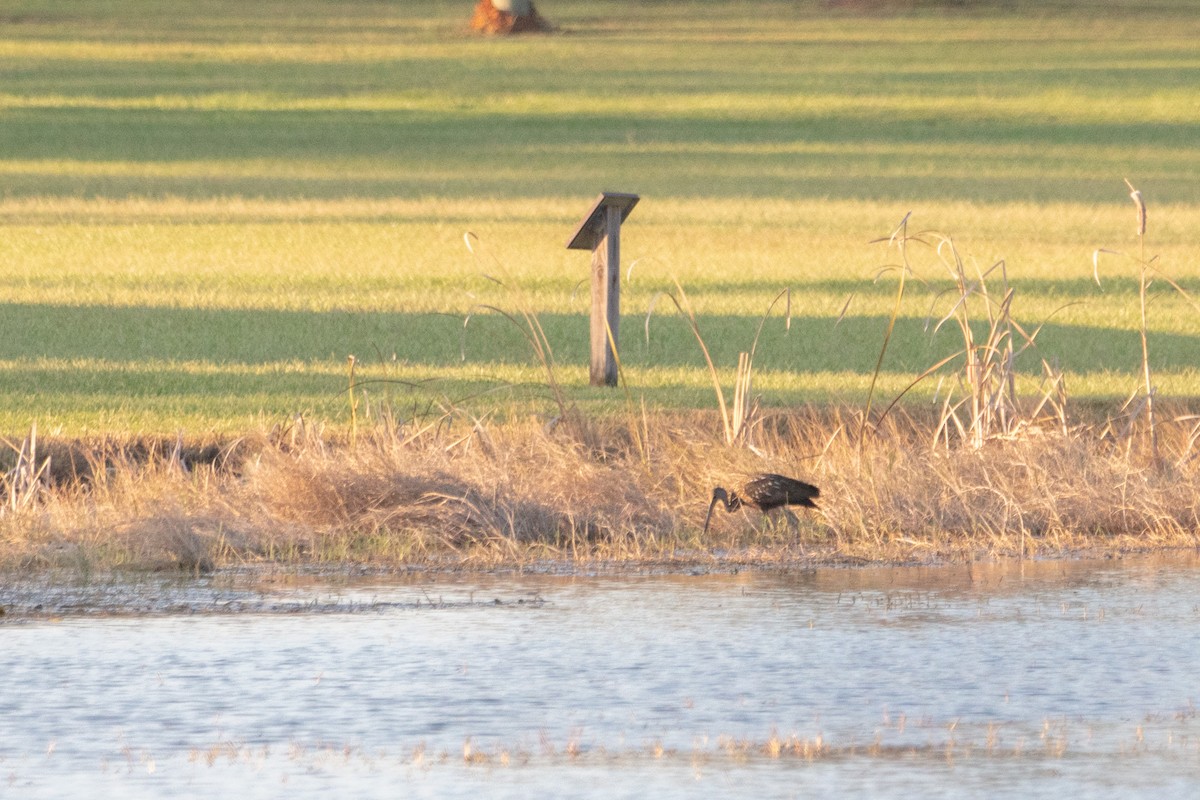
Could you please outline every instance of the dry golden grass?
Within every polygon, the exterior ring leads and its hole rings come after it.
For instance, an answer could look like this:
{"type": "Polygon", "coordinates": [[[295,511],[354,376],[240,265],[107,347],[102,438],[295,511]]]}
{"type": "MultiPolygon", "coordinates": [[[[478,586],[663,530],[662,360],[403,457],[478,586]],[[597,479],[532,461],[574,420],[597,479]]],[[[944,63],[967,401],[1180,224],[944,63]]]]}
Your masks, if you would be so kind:
{"type": "Polygon", "coordinates": [[[1145,430],[1096,414],[1090,423],[1030,425],[977,446],[935,435],[940,415],[894,411],[859,438],[858,411],[811,408],[755,420],[743,446],[726,445],[715,414],[669,414],[601,420],[569,417],[550,426],[535,420],[489,424],[445,418],[435,425],[384,423],[360,431],[354,443],[303,424],[229,442],[41,443],[32,463],[52,462],[31,485],[14,486],[21,471],[14,465],[0,522],[0,565],[9,568],[73,567],[85,571],[123,568],[198,571],[252,563],[490,568],[557,562],[567,564],[765,564],[958,561],[1197,546],[1200,541],[1200,486],[1194,418],[1165,407],[1158,423],[1159,459],[1152,458],[1145,430]],[[751,512],[717,516],[707,538],[700,534],[712,487],[735,474],[774,471],[809,479],[822,487],[821,510],[790,519],[751,512]]]}

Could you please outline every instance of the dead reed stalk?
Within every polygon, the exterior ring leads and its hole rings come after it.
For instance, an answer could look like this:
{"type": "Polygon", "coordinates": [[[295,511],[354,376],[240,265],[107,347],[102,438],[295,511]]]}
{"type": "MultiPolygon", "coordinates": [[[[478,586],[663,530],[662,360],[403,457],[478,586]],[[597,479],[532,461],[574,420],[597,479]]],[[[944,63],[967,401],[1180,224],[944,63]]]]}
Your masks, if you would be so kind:
{"type": "Polygon", "coordinates": [[[1184,288],[1159,268],[1157,255],[1146,259],[1145,246],[1148,214],[1143,194],[1126,179],[1125,183],[1130,190],[1130,197],[1135,204],[1138,251],[1136,256],[1105,248],[1096,249],[1093,254],[1093,273],[1096,284],[1100,286],[1100,256],[1104,254],[1118,256],[1133,263],[1137,270],[1139,291],[1139,338],[1141,349],[1141,372],[1142,386],[1132,394],[1120,411],[1127,415],[1128,423],[1118,436],[1126,443],[1127,454],[1132,449],[1132,435],[1140,418],[1144,413],[1151,460],[1158,467],[1166,465],[1159,448],[1159,430],[1156,408],[1157,391],[1152,379],[1149,344],[1149,291],[1155,279],[1161,279],[1196,310],[1200,312],[1200,306],[1184,288]],[[1139,391],[1143,395],[1138,399],[1139,391]]]}
{"type": "Polygon", "coordinates": [[[6,501],[0,513],[15,513],[27,508],[35,502],[43,487],[43,480],[52,462],[49,456],[38,462],[38,444],[36,421],[31,427],[29,434],[18,446],[9,441],[3,440],[16,454],[15,464],[2,478],[7,489],[6,501]]]}
{"type": "Polygon", "coordinates": [[[759,322],[749,350],[739,353],[738,367],[735,376],[732,408],[727,404],[719,373],[703,336],[700,331],[695,312],[682,285],[675,279],[676,292],[661,292],[654,297],[649,304],[644,326],[648,344],[650,336],[649,322],[658,299],[666,296],[684,318],[704,357],[714,389],[726,444],[748,443],[758,412],[758,405],[751,395],[754,358],[765,323],[780,300],[786,300],[785,323],[786,329],[790,331],[790,289],[784,289],[770,302],[759,322]]]}
{"type": "Polygon", "coordinates": [[[970,276],[952,237],[935,231],[908,232],[909,214],[888,238],[877,240],[899,250],[899,263],[885,265],[875,278],[894,271],[900,275],[895,301],[872,377],[866,406],[860,426],[860,448],[866,444],[861,434],[869,423],[877,429],[911,389],[926,380],[940,375],[939,394],[942,400],[939,420],[933,431],[932,442],[950,448],[952,436],[976,451],[992,438],[1011,437],[1051,421],[1067,431],[1067,398],[1061,372],[1041,358],[1042,370],[1046,380],[1036,401],[1022,404],[1018,398],[1017,358],[1036,347],[1036,340],[1045,322],[1030,331],[1016,320],[1013,311],[1015,292],[1009,285],[1006,262],[1002,259],[970,276]],[[876,383],[903,304],[907,281],[915,279],[933,290],[938,280],[919,278],[912,252],[914,244],[929,249],[950,278],[950,286],[935,293],[927,316],[926,331],[935,336],[951,321],[958,331],[962,347],[923,370],[893,399],[876,420],[869,420],[876,383]],[[950,308],[931,326],[937,307],[948,300],[950,308]],[[941,387],[947,383],[944,368],[958,364],[944,393],[941,387]],[[990,282],[998,277],[1003,289],[993,293],[990,282]]]}

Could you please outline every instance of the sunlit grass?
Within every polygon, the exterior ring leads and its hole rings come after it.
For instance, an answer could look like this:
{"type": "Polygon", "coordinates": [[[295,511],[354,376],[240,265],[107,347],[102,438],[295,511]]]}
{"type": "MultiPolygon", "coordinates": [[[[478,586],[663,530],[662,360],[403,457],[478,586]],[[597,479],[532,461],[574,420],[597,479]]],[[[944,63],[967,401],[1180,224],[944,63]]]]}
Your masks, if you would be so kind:
{"type": "MultiPolygon", "coordinates": [[[[1102,92],[1083,87],[1012,95],[1002,92],[952,96],[882,91],[868,94],[824,93],[789,94],[784,92],[750,93],[689,91],[676,93],[623,91],[618,97],[575,92],[497,92],[475,97],[426,92],[315,96],[238,92],[222,92],[120,96],[0,93],[0,111],[46,110],[295,112],[417,112],[431,114],[452,114],[463,119],[500,114],[518,114],[552,118],[596,114],[634,114],[643,119],[673,119],[685,115],[695,118],[792,121],[801,116],[813,119],[919,119],[934,115],[984,122],[1010,122],[1015,118],[1052,118],[1061,124],[1123,123],[1135,118],[1140,123],[1196,123],[1200,118],[1194,91],[1187,88],[1162,89],[1115,104],[1102,92]]],[[[761,143],[717,145],[684,141],[680,145],[685,153],[702,154],[718,150],[735,153],[781,153],[837,151],[836,142],[818,145],[761,143]]],[[[635,142],[605,145],[623,152],[647,152],[647,146],[635,142]]],[[[926,149],[908,143],[908,155],[935,156],[940,148],[926,149]]],[[[1176,66],[1191,71],[1200,70],[1199,60],[1176,66]]],[[[649,144],[650,151],[668,149],[667,144],[649,144]]]]}
{"type": "MultiPolygon", "coordinates": [[[[346,358],[354,354],[367,394],[411,408],[466,404],[474,413],[543,411],[544,376],[517,330],[483,305],[511,309],[518,286],[543,324],[569,398],[588,411],[620,410],[625,399],[586,386],[587,258],[562,246],[583,211],[600,189],[637,191],[644,197],[623,233],[622,367],[631,396],[668,409],[705,407],[713,401],[701,354],[683,323],[654,298],[681,281],[726,383],[770,299],[789,287],[791,324],[769,319],[757,353],[755,390],[767,407],[862,400],[891,309],[892,278],[872,279],[892,257],[877,243],[911,210],[914,226],[947,232],[981,268],[1004,258],[1015,291],[1013,316],[1028,326],[1047,321],[1038,353],[1062,367],[1072,397],[1122,399],[1135,388],[1138,363],[1136,284],[1131,275],[1107,274],[1102,290],[1091,281],[1091,252],[1134,245],[1122,178],[1134,179],[1151,203],[1150,250],[1173,278],[1196,289],[1200,266],[1192,252],[1200,218],[1199,17],[1184,3],[1095,3],[1085,11],[1021,2],[964,15],[936,6],[869,16],[830,12],[822,3],[632,5],[614,13],[571,1],[546,10],[562,33],[503,42],[468,36],[462,3],[306,2],[204,5],[134,0],[74,7],[38,0],[18,0],[0,36],[0,406],[0,429],[17,435],[34,419],[59,431],[212,429],[231,432],[302,413],[347,422],[346,358]],[[487,253],[476,260],[462,244],[470,230],[487,253]]],[[[927,328],[943,275],[926,260],[906,303],[878,388],[891,395],[955,345],[927,328]]],[[[1154,375],[1163,394],[1196,397],[1196,315],[1176,296],[1156,297],[1149,321],[1154,375]]],[[[932,381],[909,395],[920,404],[938,391],[932,381]]],[[[1035,388],[1040,361],[1017,367],[1035,388]]]]}
{"type": "MultiPolygon", "coordinates": [[[[246,200],[22,198],[0,202],[0,261],[13,265],[0,279],[6,302],[0,351],[0,389],[7,398],[0,423],[17,433],[36,417],[67,432],[129,417],[120,427],[229,429],[298,412],[345,419],[345,359],[353,353],[372,396],[508,407],[518,398],[534,397],[543,378],[519,332],[484,304],[515,310],[512,289],[519,288],[540,316],[571,398],[598,411],[620,406],[607,392],[587,388],[587,257],[562,246],[575,221],[572,198],[544,198],[513,205],[500,200],[246,200]],[[462,242],[467,230],[480,236],[484,255],[475,259],[462,242]]],[[[856,402],[864,396],[892,302],[893,278],[873,279],[895,256],[869,239],[888,233],[903,209],[890,202],[644,199],[625,227],[621,358],[628,387],[656,407],[703,407],[712,401],[701,354],[680,318],[657,298],[680,279],[696,307],[703,333],[728,381],[772,297],[791,288],[790,326],[779,308],[763,329],[755,388],[768,407],[827,401],[856,402]]],[[[1037,353],[1061,365],[1076,398],[1119,398],[1134,390],[1139,359],[1135,278],[1110,269],[1101,288],[1091,279],[1094,248],[1132,245],[1131,209],[1121,206],[945,203],[917,211],[913,221],[953,234],[964,256],[984,269],[1003,257],[1015,291],[1013,315],[1028,327],[1045,322],[1037,353]]],[[[955,346],[952,338],[931,328],[945,308],[935,298],[948,281],[931,250],[915,260],[916,278],[903,309],[879,390],[893,394],[955,346]]],[[[1198,325],[1192,306],[1173,293],[1156,297],[1150,319],[1152,355],[1161,393],[1196,397],[1198,325]]],[[[1179,204],[1152,207],[1152,248],[1171,277],[1196,290],[1200,269],[1188,246],[1198,210],[1179,204]]],[[[938,387],[931,381],[910,395],[914,401],[931,397],[938,387]]],[[[1018,363],[1035,386],[1041,362],[1018,363]]]]}

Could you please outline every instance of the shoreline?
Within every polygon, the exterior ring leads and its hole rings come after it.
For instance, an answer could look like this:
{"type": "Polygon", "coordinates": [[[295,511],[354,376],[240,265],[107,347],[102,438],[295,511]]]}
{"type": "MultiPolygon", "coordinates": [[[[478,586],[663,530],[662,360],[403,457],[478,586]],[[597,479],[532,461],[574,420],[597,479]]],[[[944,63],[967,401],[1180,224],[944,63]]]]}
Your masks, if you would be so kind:
{"type": "Polygon", "coordinates": [[[1200,471],[1189,413],[1164,406],[1157,429],[1157,458],[1137,424],[1122,441],[1112,420],[1099,416],[1084,423],[1034,419],[974,447],[940,430],[935,414],[899,409],[859,437],[855,409],[809,407],[754,420],[744,441],[727,444],[715,414],[663,412],[598,420],[573,416],[549,426],[536,418],[489,424],[448,420],[391,422],[340,434],[306,424],[226,440],[140,437],[127,440],[26,441],[6,454],[4,508],[0,518],[0,574],[70,569],[83,575],[115,571],[203,574],[239,566],[485,572],[555,564],[587,569],[806,568],[823,565],[929,565],[1186,550],[1200,546],[1200,471]],[[717,513],[707,537],[701,533],[712,489],[733,477],[764,472],[796,476],[822,487],[817,511],[717,513]]]}
{"type": "Polygon", "coordinates": [[[495,567],[484,571],[450,564],[391,567],[356,565],[296,565],[262,564],[223,568],[200,575],[171,572],[120,571],[86,576],[62,570],[26,574],[0,573],[0,625],[73,620],[153,617],[322,614],[349,615],[430,609],[489,608],[538,608],[554,603],[557,591],[580,583],[641,582],[652,588],[656,581],[756,582],[823,586],[827,591],[856,593],[878,591],[886,600],[892,591],[911,592],[966,590],[1000,595],[1048,580],[1075,579],[1086,582],[1105,571],[1194,569],[1200,565],[1200,549],[1192,548],[1131,552],[1078,552],[1017,562],[1013,559],[959,563],[855,564],[819,560],[807,562],[676,562],[583,564],[549,563],[495,567]]]}

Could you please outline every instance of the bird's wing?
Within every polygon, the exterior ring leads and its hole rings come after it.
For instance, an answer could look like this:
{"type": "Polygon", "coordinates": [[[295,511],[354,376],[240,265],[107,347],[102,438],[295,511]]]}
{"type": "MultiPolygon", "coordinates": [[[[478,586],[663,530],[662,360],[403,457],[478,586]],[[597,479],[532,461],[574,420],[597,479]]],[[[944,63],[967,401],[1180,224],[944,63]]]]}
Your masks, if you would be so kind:
{"type": "Polygon", "coordinates": [[[807,501],[820,496],[819,488],[803,481],[778,474],[769,473],[756,476],[748,481],[745,486],[747,494],[753,497],[767,499],[774,505],[811,505],[807,501]]]}

